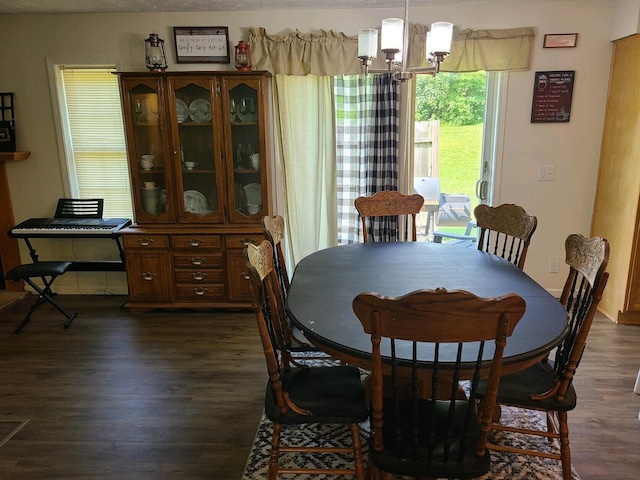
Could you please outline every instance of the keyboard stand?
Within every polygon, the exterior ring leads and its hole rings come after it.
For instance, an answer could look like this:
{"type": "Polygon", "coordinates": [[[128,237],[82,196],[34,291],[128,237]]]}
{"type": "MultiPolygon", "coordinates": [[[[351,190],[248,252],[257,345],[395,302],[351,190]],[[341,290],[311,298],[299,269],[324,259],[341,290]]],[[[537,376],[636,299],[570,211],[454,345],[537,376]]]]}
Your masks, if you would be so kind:
{"type": "MultiPolygon", "coordinates": [[[[73,261],[69,271],[82,271],[86,272],[101,271],[125,271],[125,253],[120,239],[119,228],[113,233],[98,232],[94,233],[70,234],[68,233],[63,235],[57,234],[53,230],[49,233],[41,232],[31,234],[29,233],[22,233],[16,234],[9,232],[9,236],[22,239],[25,243],[29,251],[29,254],[33,262],[39,262],[39,257],[36,250],[32,243],[32,239],[37,238],[54,238],[58,239],[62,238],[81,239],[110,239],[115,242],[119,253],[120,260],[107,260],[85,261],[83,260],[73,261]]],[[[128,221],[124,226],[128,225],[132,222],[128,221]]]]}
{"type": "MultiPolygon", "coordinates": [[[[86,272],[97,271],[125,271],[125,256],[123,247],[118,236],[114,236],[113,240],[116,244],[119,252],[120,260],[88,261],[72,261],[72,265],[68,271],[82,271],[86,272]]],[[[39,257],[36,250],[32,244],[29,237],[25,236],[21,236],[29,251],[29,254],[33,262],[39,262],[39,257]]],[[[78,236],[73,236],[67,235],[63,238],[74,238],[93,239],[102,237],[94,237],[86,235],[78,236]]],[[[37,238],[62,238],[59,236],[52,235],[50,236],[44,236],[40,234],[37,238]]]]}

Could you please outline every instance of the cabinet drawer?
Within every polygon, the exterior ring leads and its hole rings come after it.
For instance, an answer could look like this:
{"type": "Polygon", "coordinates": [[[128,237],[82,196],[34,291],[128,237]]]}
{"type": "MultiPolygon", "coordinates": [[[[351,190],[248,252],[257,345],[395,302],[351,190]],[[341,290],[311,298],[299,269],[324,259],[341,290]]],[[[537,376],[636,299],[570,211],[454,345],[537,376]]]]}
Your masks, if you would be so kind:
{"type": "Polygon", "coordinates": [[[157,249],[131,249],[126,252],[126,269],[130,300],[136,302],[154,303],[171,301],[173,292],[173,274],[171,266],[171,258],[168,251],[157,249]]]}
{"type": "Polygon", "coordinates": [[[223,284],[204,284],[200,285],[177,285],[177,292],[178,300],[183,301],[192,301],[196,302],[217,301],[224,300],[225,294],[225,288],[223,284]]]}
{"type": "Polygon", "coordinates": [[[177,270],[175,273],[176,283],[181,284],[219,283],[224,283],[225,279],[225,274],[223,269],[198,269],[196,270],[177,270]]]}
{"type": "Polygon", "coordinates": [[[204,248],[222,250],[222,238],[218,235],[209,235],[193,234],[191,235],[173,235],[171,238],[173,248],[204,248]]]}
{"type": "Polygon", "coordinates": [[[244,249],[244,244],[247,242],[256,244],[260,243],[267,238],[261,233],[250,233],[252,234],[238,235],[228,235],[225,237],[226,247],[228,249],[244,249]]]}
{"type": "Polygon", "coordinates": [[[123,235],[125,248],[168,248],[169,244],[169,237],[165,235],[147,235],[142,234],[138,235],[123,235]]]}
{"type": "Polygon", "coordinates": [[[214,254],[199,254],[199,252],[192,252],[194,253],[183,255],[174,255],[174,266],[177,268],[192,267],[190,268],[197,267],[208,268],[223,267],[223,257],[222,253],[214,254]]]}

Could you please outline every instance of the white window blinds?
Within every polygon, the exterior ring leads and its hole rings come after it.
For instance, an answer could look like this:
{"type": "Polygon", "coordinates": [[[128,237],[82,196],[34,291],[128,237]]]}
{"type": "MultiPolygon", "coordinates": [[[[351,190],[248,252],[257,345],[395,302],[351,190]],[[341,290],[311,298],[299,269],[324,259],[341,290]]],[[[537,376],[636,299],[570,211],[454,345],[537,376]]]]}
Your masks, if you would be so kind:
{"type": "Polygon", "coordinates": [[[73,68],[65,67],[61,69],[67,119],[66,146],[67,155],[73,156],[68,159],[70,179],[74,196],[81,198],[104,198],[104,217],[121,217],[132,218],[133,214],[124,134],[117,77],[107,68],[73,68]]]}

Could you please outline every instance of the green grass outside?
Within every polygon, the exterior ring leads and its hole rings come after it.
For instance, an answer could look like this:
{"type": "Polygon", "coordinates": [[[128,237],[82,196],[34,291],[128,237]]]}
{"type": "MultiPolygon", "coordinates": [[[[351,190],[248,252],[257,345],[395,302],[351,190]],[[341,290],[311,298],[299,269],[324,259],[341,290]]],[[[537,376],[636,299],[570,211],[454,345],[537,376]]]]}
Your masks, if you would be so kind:
{"type": "MultiPolygon", "coordinates": [[[[439,172],[441,192],[446,193],[463,193],[470,196],[472,210],[479,203],[475,193],[476,183],[479,178],[480,173],[483,125],[458,126],[441,124],[440,129],[440,151],[439,172]]],[[[459,233],[464,233],[465,228],[451,227],[442,227],[442,231],[449,231],[459,233]]]]}

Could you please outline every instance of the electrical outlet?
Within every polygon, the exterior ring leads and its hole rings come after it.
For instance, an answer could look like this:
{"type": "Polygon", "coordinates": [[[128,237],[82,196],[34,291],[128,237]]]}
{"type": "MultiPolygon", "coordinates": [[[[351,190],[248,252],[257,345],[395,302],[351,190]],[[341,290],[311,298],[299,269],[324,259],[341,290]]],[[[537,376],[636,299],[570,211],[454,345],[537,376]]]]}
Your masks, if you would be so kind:
{"type": "Polygon", "coordinates": [[[548,269],[549,273],[558,273],[559,271],[559,259],[557,258],[550,258],[549,261],[548,265],[548,269]]]}
{"type": "Polygon", "coordinates": [[[544,165],[539,167],[538,181],[554,181],[555,179],[555,166],[551,165],[544,165]]]}

